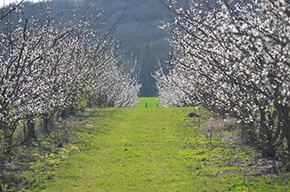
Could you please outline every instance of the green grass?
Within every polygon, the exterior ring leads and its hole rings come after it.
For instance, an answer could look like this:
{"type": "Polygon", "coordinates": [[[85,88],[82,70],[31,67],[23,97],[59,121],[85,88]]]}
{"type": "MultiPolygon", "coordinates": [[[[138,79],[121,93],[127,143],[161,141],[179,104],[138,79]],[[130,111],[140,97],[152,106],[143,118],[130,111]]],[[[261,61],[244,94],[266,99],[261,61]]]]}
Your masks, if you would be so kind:
{"type": "Polygon", "coordinates": [[[91,134],[83,138],[79,138],[82,152],[73,155],[64,162],[52,175],[53,180],[42,181],[33,191],[132,191],[169,191],[178,189],[182,191],[186,190],[188,177],[180,166],[180,161],[178,157],[178,153],[180,148],[179,141],[178,126],[178,121],[184,114],[181,110],[165,109],[158,109],[111,109],[106,112],[106,118],[102,121],[95,122],[94,119],[89,119],[82,123],[90,129],[91,134]]]}
{"type": "Polygon", "coordinates": [[[30,191],[56,191],[82,192],[141,191],[147,192],[172,191],[188,192],[195,191],[289,191],[289,174],[281,176],[254,174],[245,167],[238,166],[234,162],[246,163],[249,158],[253,158],[256,154],[249,147],[233,148],[221,142],[215,141],[210,145],[202,130],[194,126],[188,126],[194,119],[185,118],[186,114],[193,109],[187,108],[152,108],[146,109],[136,108],[134,109],[107,109],[101,114],[93,114],[87,118],[81,118],[73,122],[77,128],[78,133],[72,144],[76,150],[62,162],[58,165],[47,169],[45,173],[34,176],[35,182],[30,191]]]}
{"type": "Polygon", "coordinates": [[[137,108],[155,108],[158,107],[156,106],[161,107],[159,101],[159,99],[155,97],[138,97],[137,99],[137,103],[138,102],[140,103],[135,107],[137,108]],[[147,107],[146,106],[147,103],[147,107]]]}

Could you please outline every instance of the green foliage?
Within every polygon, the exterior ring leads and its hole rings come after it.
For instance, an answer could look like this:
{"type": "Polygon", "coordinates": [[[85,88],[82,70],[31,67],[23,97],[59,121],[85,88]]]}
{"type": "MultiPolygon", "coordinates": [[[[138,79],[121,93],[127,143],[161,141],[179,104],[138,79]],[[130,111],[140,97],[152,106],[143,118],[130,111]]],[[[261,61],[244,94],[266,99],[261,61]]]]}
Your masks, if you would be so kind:
{"type": "Polygon", "coordinates": [[[83,110],[88,106],[89,102],[89,100],[88,100],[86,95],[83,95],[79,102],[78,103],[76,107],[78,109],[83,110]]]}

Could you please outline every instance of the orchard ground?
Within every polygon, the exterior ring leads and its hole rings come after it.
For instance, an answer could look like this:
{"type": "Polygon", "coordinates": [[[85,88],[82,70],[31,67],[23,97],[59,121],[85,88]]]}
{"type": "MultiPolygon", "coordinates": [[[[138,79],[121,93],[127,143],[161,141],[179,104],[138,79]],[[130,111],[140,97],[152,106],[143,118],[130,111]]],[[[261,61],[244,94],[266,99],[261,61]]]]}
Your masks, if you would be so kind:
{"type": "Polygon", "coordinates": [[[261,157],[252,148],[238,144],[233,138],[239,133],[234,129],[222,133],[214,132],[210,140],[208,133],[203,127],[206,120],[197,118],[186,118],[187,113],[194,111],[204,117],[208,116],[207,112],[201,109],[189,108],[167,108],[155,107],[158,101],[154,98],[143,98],[138,108],[121,108],[94,110],[88,110],[84,114],[72,119],[70,123],[74,132],[71,142],[66,144],[61,148],[54,149],[49,153],[43,154],[35,152],[34,156],[39,156],[39,160],[33,163],[29,170],[24,173],[29,186],[24,185],[22,191],[68,191],[72,192],[111,191],[142,191],[146,192],[157,191],[178,191],[182,192],[197,191],[284,191],[290,191],[290,175],[286,173],[275,174],[270,170],[261,170],[259,165],[255,165],[261,157]],[[55,158],[54,150],[58,150],[58,154],[62,154],[62,158],[55,158]],[[144,102],[147,102],[147,108],[145,108],[144,102]],[[40,166],[43,171],[38,171],[40,166]],[[46,164],[44,169],[42,164],[46,164]]]}

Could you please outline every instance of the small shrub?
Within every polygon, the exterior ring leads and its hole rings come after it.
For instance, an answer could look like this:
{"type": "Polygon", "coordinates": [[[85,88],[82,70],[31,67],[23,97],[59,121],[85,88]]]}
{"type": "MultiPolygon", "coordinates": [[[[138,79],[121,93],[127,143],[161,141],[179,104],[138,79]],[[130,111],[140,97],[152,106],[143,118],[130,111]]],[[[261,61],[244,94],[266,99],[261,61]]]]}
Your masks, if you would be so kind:
{"type": "Polygon", "coordinates": [[[206,121],[202,126],[202,128],[204,131],[205,136],[210,142],[211,145],[213,139],[220,141],[226,141],[224,140],[231,141],[235,140],[235,143],[236,141],[242,139],[238,136],[239,134],[239,126],[235,118],[227,118],[223,119],[219,117],[216,118],[211,118],[206,121]]]}

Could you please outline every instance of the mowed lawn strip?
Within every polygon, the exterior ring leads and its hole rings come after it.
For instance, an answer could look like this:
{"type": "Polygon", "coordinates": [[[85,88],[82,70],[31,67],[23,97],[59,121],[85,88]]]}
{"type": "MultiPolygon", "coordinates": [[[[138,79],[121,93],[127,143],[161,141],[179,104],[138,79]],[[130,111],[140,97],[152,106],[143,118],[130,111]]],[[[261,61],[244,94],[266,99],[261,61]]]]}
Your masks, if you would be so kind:
{"type": "Polygon", "coordinates": [[[107,117],[103,120],[101,128],[96,119],[92,118],[86,122],[86,126],[96,126],[90,134],[87,140],[83,142],[82,151],[69,157],[61,165],[53,174],[53,178],[38,186],[34,191],[190,191],[190,186],[188,182],[189,178],[181,164],[178,155],[180,149],[179,132],[180,124],[178,127],[179,119],[184,117],[184,109],[162,108],[156,109],[111,109],[107,111],[107,117]]]}

